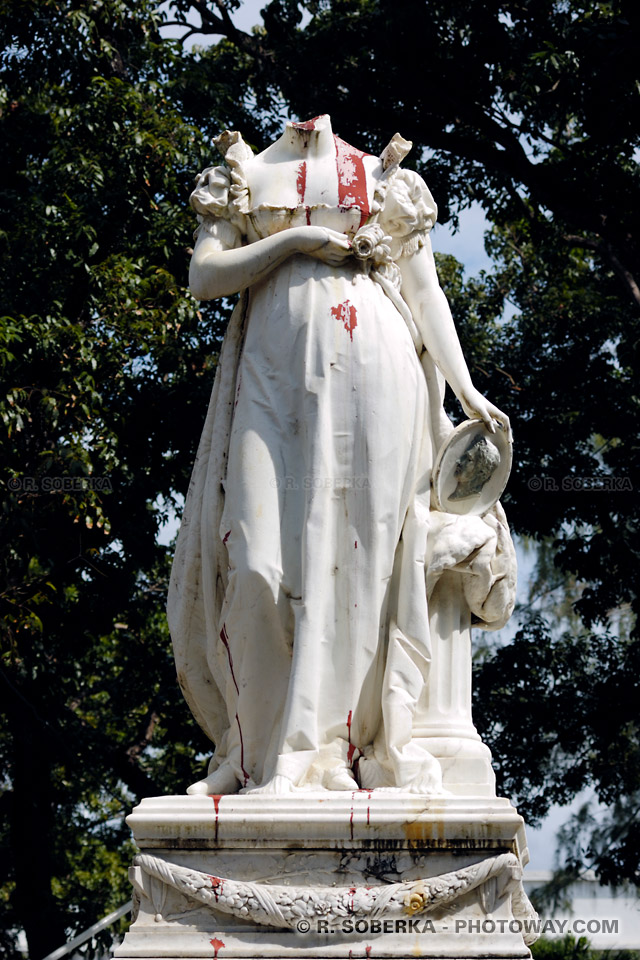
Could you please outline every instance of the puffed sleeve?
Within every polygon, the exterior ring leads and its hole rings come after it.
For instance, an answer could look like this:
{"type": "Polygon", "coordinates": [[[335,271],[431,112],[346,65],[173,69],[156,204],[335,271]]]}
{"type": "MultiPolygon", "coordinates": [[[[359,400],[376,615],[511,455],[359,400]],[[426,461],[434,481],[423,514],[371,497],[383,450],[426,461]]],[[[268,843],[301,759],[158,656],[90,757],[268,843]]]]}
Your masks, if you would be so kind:
{"type": "Polygon", "coordinates": [[[379,221],[386,234],[392,238],[391,255],[394,261],[401,257],[413,254],[425,244],[427,236],[437,220],[437,207],[429,190],[422,178],[414,171],[399,169],[389,186],[380,216],[379,221]]]}
{"type": "Polygon", "coordinates": [[[194,234],[196,239],[204,232],[218,240],[222,249],[232,249],[242,244],[243,232],[235,202],[230,196],[231,178],[229,169],[223,166],[213,166],[207,168],[198,176],[195,188],[190,198],[190,202],[198,217],[198,226],[194,234]]]}

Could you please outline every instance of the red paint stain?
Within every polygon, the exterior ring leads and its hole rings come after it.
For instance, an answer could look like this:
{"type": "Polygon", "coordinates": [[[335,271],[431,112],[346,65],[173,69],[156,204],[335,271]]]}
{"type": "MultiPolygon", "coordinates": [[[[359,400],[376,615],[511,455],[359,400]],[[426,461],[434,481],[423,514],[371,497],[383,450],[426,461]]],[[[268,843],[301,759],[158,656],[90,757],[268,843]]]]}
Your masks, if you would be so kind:
{"type": "Polygon", "coordinates": [[[223,540],[223,544],[226,544],[228,540],[231,533],[231,530],[230,530],[224,535],[223,540]]]}
{"type": "Polygon", "coordinates": [[[243,786],[247,787],[246,786],[249,780],[249,776],[244,766],[244,744],[242,731],[237,711],[235,717],[238,728],[240,743],[241,755],[240,764],[243,776],[244,781],[243,786]]]}
{"type": "MultiPolygon", "coordinates": [[[[353,841],[353,804],[356,793],[361,793],[361,790],[351,790],[351,814],[349,818],[349,833],[351,834],[351,838],[353,841]]],[[[356,767],[358,763],[356,759],[356,767]]]]}
{"type": "Polygon", "coordinates": [[[352,766],[353,758],[356,748],[351,739],[352,711],[350,710],[347,718],[348,738],[348,744],[349,742],[347,757],[347,763],[350,768],[352,766]]]}
{"type": "Polygon", "coordinates": [[[345,300],[344,302],[335,307],[331,307],[331,313],[334,318],[342,323],[346,331],[349,333],[351,341],[353,342],[353,332],[357,325],[357,314],[355,306],[352,305],[349,300],[345,300]]]}
{"type": "Polygon", "coordinates": [[[228,635],[226,631],[226,624],[223,624],[220,634],[220,638],[226,649],[232,678],[238,695],[239,695],[239,688],[235,677],[232,657],[228,640],[228,635]]]}
{"type": "Polygon", "coordinates": [[[213,800],[214,804],[215,818],[215,837],[216,841],[218,840],[219,818],[219,808],[220,800],[222,795],[209,795],[213,800]]]}
{"type": "Polygon", "coordinates": [[[358,544],[357,539],[354,543],[354,549],[358,550],[358,544]]]}
{"type": "Polygon", "coordinates": [[[304,204],[306,191],[307,169],[306,161],[302,161],[298,166],[296,184],[298,196],[299,204],[305,206],[306,218],[307,225],[311,225],[311,211],[309,206],[304,204]]]}
{"type": "Polygon", "coordinates": [[[214,894],[216,902],[220,901],[219,900],[219,896],[223,893],[224,880],[220,878],[213,876],[209,876],[214,894]]]}
{"type": "Polygon", "coordinates": [[[353,886],[349,888],[350,903],[348,906],[348,911],[351,915],[355,912],[354,899],[356,892],[357,887],[353,886]]]}
{"type": "MultiPolygon", "coordinates": [[[[226,648],[232,679],[239,697],[239,688],[235,676],[232,657],[229,645],[226,629],[226,624],[224,624],[220,633],[220,638],[226,648]]],[[[249,776],[244,767],[244,750],[243,735],[237,711],[235,715],[240,740],[241,754],[241,760],[240,764],[244,780],[243,786],[246,786],[249,779],[249,776]]]]}
{"type": "Polygon", "coordinates": [[[338,182],[339,205],[345,208],[358,207],[361,212],[360,227],[366,222],[370,214],[367,191],[366,174],[363,161],[366,154],[343,141],[339,137],[334,136],[338,182]]]}
{"type": "Polygon", "coordinates": [[[306,161],[302,161],[298,166],[296,184],[298,196],[300,204],[304,204],[306,187],[307,167],[306,161]]]}
{"type": "Polygon", "coordinates": [[[216,959],[218,956],[219,950],[225,946],[224,942],[216,938],[209,940],[215,951],[214,955],[216,959]]]}
{"type": "Polygon", "coordinates": [[[292,126],[297,129],[311,131],[316,129],[315,122],[323,115],[319,115],[307,121],[301,122],[292,122],[292,126]]]}
{"type": "Polygon", "coordinates": [[[366,957],[369,958],[371,957],[372,946],[366,946],[365,949],[366,957]]]}

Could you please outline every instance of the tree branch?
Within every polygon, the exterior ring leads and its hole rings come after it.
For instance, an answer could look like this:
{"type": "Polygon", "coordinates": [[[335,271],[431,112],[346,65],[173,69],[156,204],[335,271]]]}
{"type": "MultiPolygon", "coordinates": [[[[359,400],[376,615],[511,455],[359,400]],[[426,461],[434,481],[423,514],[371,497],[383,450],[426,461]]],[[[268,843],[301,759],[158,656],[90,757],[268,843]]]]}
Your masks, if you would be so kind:
{"type": "MultiPolygon", "coordinates": [[[[587,203],[581,203],[581,196],[575,195],[573,204],[567,201],[567,193],[561,177],[541,164],[532,164],[518,143],[517,151],[511,144],[511,149],[499,150],[491,140],[498,140],[497,131],[504,129],[494,121],[490,122],[496,136],[486,140],[447,131],[433,132],[430,137],[430,144],[434,147],[482,164],[489,170],[496,170],[509,179],[523,184],[529,192],[533,201],[541,204],[569,222],[583,220],[584,229],[594,231],[594,216],[587,213],[592,207],[587,203]],[[586,213],[581,216],[576,213],[582,208],[586,213]]],[[[575,237],[570,241],[595,251],[609,265],[636,306],[640,309],[640,287],[633,274],[624,264],[609,241],[601,235],[601,239],[588,241],[581,237],[575,237]]],[[[600,220],[603,224],[607,217],[600,216],[600,220]]],[[[479,126],[478,118],[474,118],[474,123],[479,126]]],[[[489,125],[485,124],[485,130],[489,131],[489,125]]]]}
{"type": "Polygon", "coordinates": [[[637,306],[640,307],[640,287],[631,271],[627,269],[614,252],[610,244],[603,240],[595,240],[572,234],[562,236],[566,242],[574,246],[593,250],[599,254],[603,260],[607,261],[616,275],[620,279],[628,294],[637,306]]]}
{"type": "Polygon", "coordinates": [[[151,743],[155,729],[160,719],[159,714],[152,709],[148,712],[146,726],[142,737],[135,743],[129,746],[125,752],[131,762],[137,762],[144,749],[151,743]]]}
{"type": "Polygon", "coordinates": [[[198,32],[207,35],[218,35],[223,36],[235,43],[240,49],[254,57],[258,66],[266,59],[271,59],[270,55],[263,46],[254,36],[238,29],[232,20],[226,7],[218,0],[213,0],[220,13],[219,17],[209,9],[206,0],[190,0],[192,8],[201,16],[201,28],[198,32]]]}

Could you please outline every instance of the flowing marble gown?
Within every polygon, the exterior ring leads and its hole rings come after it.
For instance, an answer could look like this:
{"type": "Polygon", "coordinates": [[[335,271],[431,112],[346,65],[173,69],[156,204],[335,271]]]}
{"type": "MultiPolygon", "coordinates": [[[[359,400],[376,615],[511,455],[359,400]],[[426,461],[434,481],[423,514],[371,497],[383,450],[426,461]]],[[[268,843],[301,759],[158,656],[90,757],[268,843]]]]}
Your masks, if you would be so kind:
{"type": "MultiPolygon", "coordinates": [[[[377,222],[387,236],[390,254],[384,267],[350,257],[338,268],[304,255],[293,256],[243,294],[227,333],[187,502],[172,575],[169,614],[179,678],[192,711],[217,747],[210,770],[225,763],[244,790],[284,782],[298,788],[347,789],[359,765],[362,784],[437,792],[438,762],[412,741],[412,722],[429,665],[429,624],[425,584],[425,552],[430,519],[430,475],[435,452],[451,427],[442,409],[443,381],[424,349],[399,291],[399,273],[393,262],[420,249],[436,218],[436,206],[421,177],[398,166],[405,151],[396,137],[376,164],[336,137],[334,163],[337,187],[334,205],[305,205],[309,171],[301,164],[296,208],[253,204],[245,169],[253,156],[238,133],[227,133],[217,140],[227,165],[205,169],[191,198],[201,226],[224,250],[250,243],[293,225],[323,225],[353,237],[363,224],[377,222]]],[[[304,136],[306,124],[290,125],[304,136]]]]}

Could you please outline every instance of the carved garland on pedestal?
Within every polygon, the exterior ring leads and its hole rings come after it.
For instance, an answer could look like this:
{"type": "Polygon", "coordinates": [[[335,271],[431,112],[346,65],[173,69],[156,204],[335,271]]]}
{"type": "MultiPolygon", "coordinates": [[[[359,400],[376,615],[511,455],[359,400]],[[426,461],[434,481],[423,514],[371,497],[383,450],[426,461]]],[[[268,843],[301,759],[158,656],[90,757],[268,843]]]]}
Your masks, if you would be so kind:
{"type": "Polygon", "coordinates": [[[510,893],[514,918],[521,921],[525,943],[534,942],[536,935],[527,931],[534,929],[537,916],[522,887],[520,862],[514,854],[503,854],[440,876],[412,882],[384,884],[369,887],[295,886],[263,884],[213,876],[177,865],[143,853],[134,860],[134,866],[140,868],[148,877],[174,888],[186,897],[196,900],[214,909],[263,925],[299,930],[305,922],[322,920],[336,924],[346,917],[375,919],[410,916],[451,905],[469,891],[479,888],[480,902],[486,913],[491,913],[498,902],[510,893]]]}

